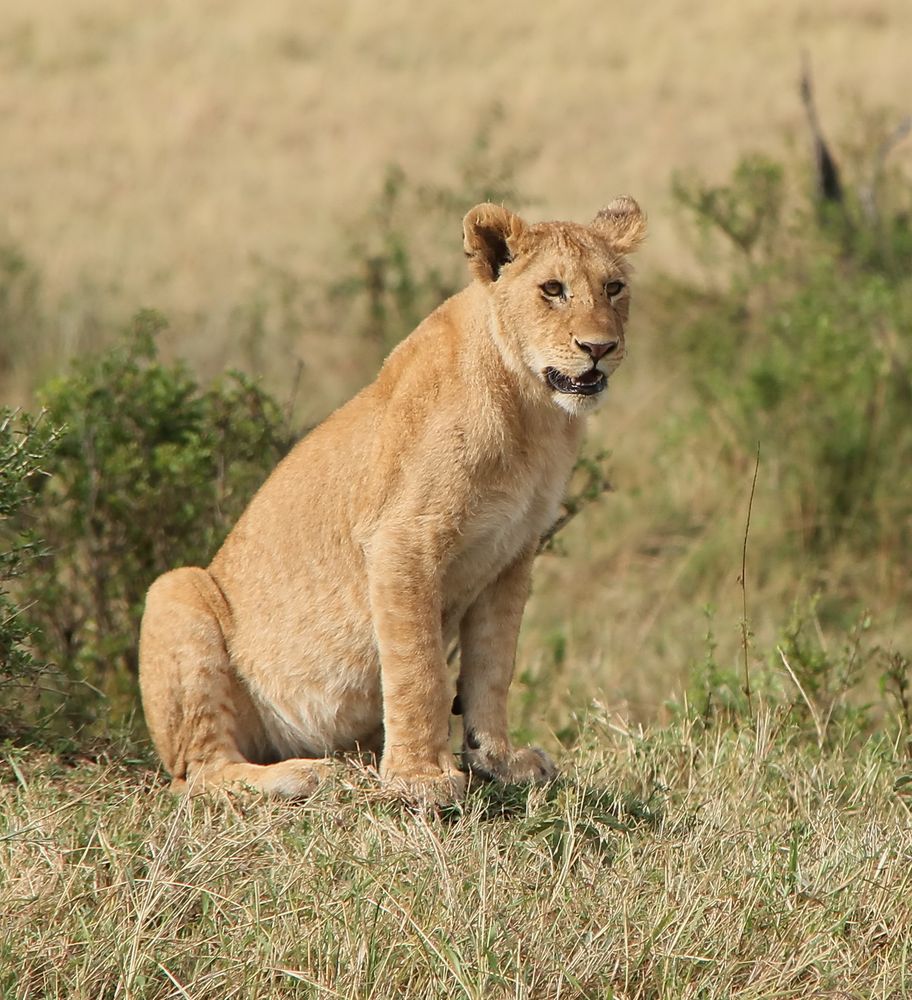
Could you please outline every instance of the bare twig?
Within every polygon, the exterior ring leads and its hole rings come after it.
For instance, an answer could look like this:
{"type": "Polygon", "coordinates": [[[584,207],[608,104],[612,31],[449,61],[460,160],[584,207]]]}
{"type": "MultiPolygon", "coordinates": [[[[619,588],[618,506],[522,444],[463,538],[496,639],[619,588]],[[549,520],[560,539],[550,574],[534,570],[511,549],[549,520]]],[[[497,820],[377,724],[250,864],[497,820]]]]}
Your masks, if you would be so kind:
{"type": "Polygon", "coordinates": [[[292,426],[293,417],[302,375],[304,370],[304,361],[298,357],[291,389],[286,405],[285,420],[285,429],[286,435],[290,435],[292,426]]]}
{"type": "Polygon", "coordinates": [[[805,51],[802,57],[802,72],[800,84],[800,91],[812,136],[816,173],[817,191],[819,200],[841,205],[844,199],[842,185],[837,164],[824,137],[815,106],[809,56],[805,51]]]}
{"type": "Polygon", "coordinates": [[[749,641],[748,608],[746,577],[747,550],[752,508],[759,467],[760,455],[760,444],[758,441],[756,453],[755,465],[749,498],[742,548],[742,557],[741,572],[739,580],[742,597],[742,620],[741,625],[744,668],[744,690],[747,697],[749,715],[753,718],[752,694],[750,681],[749,662],[749,641]]]}
{"type": "Polygon", "coordinates": [[[777,646],[777,651],[787,671],[797,688],[809,711],[816,730],[818,741],[818,746],[822,748],[825,737],[826,726],[815,706],[807,694],[805,690],[790,664],[784,652],[781,647],[777,646]]]}
{"type": "Polygon", "coordinates": [[[883,170],[886,159],[893,150],[912,130],[912,115],[907,115],[883,141],[880,145],[875,155],[875,170],[879,172],[883,170]]]}
{"type": "Polygon", "coordinates": [[[875,224],[879,222],[880,212],[878,203],[880,188],[884,177],[886,160],[892,152],[912,130],[912,115],[907,115],[881,143],[874,154],[870,174],[867,182],[860,190],[859,195],[862,209],[869,222],[875,224]]]}
{"type": "Polygon", "coordinates": [[[575,471],[581,470],[587,479],[577,491],[568,495],[564,500],[562,513],[550,527],[541,535],[537,552],[539,554],[550,549],[555,537],[565,528],[591,503],[606,493],[612,492],[613,488],[600,463],[606,455],[600,452],[594,459],[582,458],[578,460],[575,471]]]}
{"type": "Polygon", "coordinates": [[[551,526],[541,537],[539,541],[538,555],[547,549],[557,534],[563,529],[580,513],[580,508],[575,509],[567,509],[551,526]]]}

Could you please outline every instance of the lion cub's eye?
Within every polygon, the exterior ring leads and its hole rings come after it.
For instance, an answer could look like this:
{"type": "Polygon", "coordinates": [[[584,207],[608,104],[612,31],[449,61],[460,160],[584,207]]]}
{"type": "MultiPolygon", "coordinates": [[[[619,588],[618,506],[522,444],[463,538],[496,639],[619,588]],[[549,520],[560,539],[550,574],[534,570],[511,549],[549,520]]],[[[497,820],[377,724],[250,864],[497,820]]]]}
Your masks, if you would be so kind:
{"type": "Polygon", "coordinates": [[[609,298],[611,298],[619,294],[625,286],[623,281],[615,280],[614,281],[610,281],[605,284],[605,291],[609,298]]]}
{"type": "Polygon", "coordinates": [[[564,286],[560,281],[552,279],[552,280],[547,281],[540,286],[541,290],[546,296],[555,298],[564,296],[565,292],[564,286]]]}

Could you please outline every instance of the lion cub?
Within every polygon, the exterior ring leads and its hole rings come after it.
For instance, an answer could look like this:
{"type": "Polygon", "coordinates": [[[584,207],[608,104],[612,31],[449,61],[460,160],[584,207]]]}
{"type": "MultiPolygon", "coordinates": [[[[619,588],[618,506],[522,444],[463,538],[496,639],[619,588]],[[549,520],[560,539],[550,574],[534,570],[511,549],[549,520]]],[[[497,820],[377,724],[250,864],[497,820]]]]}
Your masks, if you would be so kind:
{"type": "Polygon", "coordinates": [[[629,301],[627,255],[644,238],[645,218],[632,198],[615,199],[589,226],[557,222],[531,225],[493,203],[476,206],[464,219],[464,246],[474,281],[435,311],[389,355],[376,380],[304,438],[268,477],[208,568],[179,568],[160,577],[149,590],[140,635],[140,686],[149,732],[178,789],[242,783],[283,797],[307,796],[327,767],[326,756],[359,748],[381,753],[380,774],[410,795],[441,802],[460,796],[466,783],[447,744],[453,691],[446,664],[446,647],[458,638],[462,661],[456,687],[464,721],[463,760],[471,773],[504,782],[547,781],[556,767],[542,750],[510,745],[506,711],[517,637],[539,537],[554,522],[588,415],[603,401],[608,379],[624,356],[629,301]]]}

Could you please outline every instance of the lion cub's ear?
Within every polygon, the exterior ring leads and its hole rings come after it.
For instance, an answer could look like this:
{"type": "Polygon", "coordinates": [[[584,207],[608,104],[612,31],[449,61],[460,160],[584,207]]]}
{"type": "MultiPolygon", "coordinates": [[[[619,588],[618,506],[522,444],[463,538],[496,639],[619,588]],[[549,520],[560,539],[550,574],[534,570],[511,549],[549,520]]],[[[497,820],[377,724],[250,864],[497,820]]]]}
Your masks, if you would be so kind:
{"type": "Polygon", "coordinates": [[[630,253],[637,248],[646,235],[646,217],[635,200],[627,195],[615,199],[597,214],[591,226],[609,239],[620,254],[630,253]]]}
{"type": "Polygon", "coordinates": [[[477,278],[486,283],[497,281],[502,268],[513,259],[516,242],[527,226],[520,218],[501,206],[490,203],[483,203],[470,210],[464,218],[464,249],[469,262],[470,269],[477,278]]]}

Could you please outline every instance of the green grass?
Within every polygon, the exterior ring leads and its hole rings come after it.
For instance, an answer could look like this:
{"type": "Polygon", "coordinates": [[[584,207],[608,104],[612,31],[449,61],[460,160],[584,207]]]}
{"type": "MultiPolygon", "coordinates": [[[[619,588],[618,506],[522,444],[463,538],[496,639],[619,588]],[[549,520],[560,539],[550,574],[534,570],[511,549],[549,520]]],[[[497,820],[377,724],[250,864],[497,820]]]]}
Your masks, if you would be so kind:
{"type": "Polygon", "coordinates": [[[910,767],[886,737],[831,741],[824,752],[784,709],[762,707],[753,725],[708,728],[687,718],[661,729],[629,731],[621,722],[595,714],[585,722],[578,747],[563,756],[561,782],[532,792],[486,787],[472,789],[465,807],[441,815],[417,813],[386,797],[367,773],[347,764],[310,802],[294,807],[243,794],[191,800],[173,798],[148,763],[108,754],[67,765],[58,758],[8,754],[0,792],[0,910],[3,914],[0,977],[4,997],[136,998],[329,997],[614,997],[620,998],[901,997],[912,991],[912,831],[910,767]]]}

